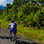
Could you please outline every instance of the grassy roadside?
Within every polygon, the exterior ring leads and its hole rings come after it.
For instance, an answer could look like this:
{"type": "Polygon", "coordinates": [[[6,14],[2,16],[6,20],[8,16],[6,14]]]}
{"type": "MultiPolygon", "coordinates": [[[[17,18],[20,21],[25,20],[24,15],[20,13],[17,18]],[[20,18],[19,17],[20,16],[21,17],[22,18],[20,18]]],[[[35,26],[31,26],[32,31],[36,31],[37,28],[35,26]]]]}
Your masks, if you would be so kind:
{"type": "MultiPolygon", "coordinates": [[[[25,26],[25,28],[21,25],[17,25],[17,34],[20,35],[25,38],[28,39],[32,40],[38,43],[44,43],[44,30],[38,30],[37,28],[35,29],[31,28],[33,27],[26,28],[25,26]]],[[[7,27],[10,22],[11,21],[7,22],[3,20],[1,20],[1,26],[2,28],[7,30],[7,27]]]]}

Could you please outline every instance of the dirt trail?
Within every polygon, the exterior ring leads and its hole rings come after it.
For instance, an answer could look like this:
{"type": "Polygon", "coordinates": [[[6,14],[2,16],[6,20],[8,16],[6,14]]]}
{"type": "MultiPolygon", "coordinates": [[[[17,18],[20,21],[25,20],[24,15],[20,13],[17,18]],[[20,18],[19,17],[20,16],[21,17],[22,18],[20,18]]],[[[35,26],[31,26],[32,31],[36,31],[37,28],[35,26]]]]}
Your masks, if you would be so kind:
{"type": "MultiPolygon", "coordinates": [[[[8,31],[5,30],[5,29],[2,29],[0,33],[0,44],[15,44],[15,43],[10,41],[10,39],[9,39],[9,34],[8,31]]],[[[33,41],[30,40],[27,40],[17,35],[17,44],[35,44],[35,43],[33,43],[33,41]]],[[[37,44],[37,43],[36,44],[37,44]]]]}

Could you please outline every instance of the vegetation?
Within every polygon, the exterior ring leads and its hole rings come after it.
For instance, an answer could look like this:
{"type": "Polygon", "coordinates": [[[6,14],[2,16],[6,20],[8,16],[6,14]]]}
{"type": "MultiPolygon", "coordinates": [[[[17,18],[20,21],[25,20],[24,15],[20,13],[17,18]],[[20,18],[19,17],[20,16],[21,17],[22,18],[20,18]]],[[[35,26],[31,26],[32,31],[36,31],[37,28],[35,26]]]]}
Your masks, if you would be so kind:
{"type": "Polygon", "coordinates": [[[1,27],[2,26],[5,30],[6,29],[11,20],[14,19],[14,20],[17,24],[17,28],[18,32],[17,34],[21,35],[28,39],[33,39],[40,40],[44,41],[44,29],[43,31],[44,27],[44,4],[38,5],[40,4],[35,3],[35,4],[31,2],[27,1],[26,2],[22,0],[17,0],[17,2],[14,0],[12,6],[11,4],[7,4],[6,8],[5,8],[2,10],[0,10],[0,19],[2,23],[1,27]],[[15,2],[17,3],[14,3],[15,2]],[[42,30],[39,30],[40,29],[42,30]],[[30,35],[30,33],[31,33],[31,34],[30,35]],[[36,35],[36,36],[35,37],[35,35],[36,35]]]}

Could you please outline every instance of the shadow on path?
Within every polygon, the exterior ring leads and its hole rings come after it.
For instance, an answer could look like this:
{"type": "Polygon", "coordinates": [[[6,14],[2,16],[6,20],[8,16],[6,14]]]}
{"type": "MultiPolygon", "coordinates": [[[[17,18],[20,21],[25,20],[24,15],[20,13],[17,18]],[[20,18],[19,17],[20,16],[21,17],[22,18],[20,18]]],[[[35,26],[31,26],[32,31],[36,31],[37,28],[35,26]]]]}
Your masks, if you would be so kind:
{"type": "MultiPolygon", "coordinates": [[[[25,41],[17,40],[17,44],[40,44],[38,43],[30,43],[25,41]]],[[[9,37],[0,36],[1,39],[9,39],[9,37]]],[[[17,39],[18,39],[18,38],[17,37],[17,39]]]]}
{"type": "Polygon", "coordinates": [[[17,41],[18,44],[40,44],[38,43],[31,43],[23,41],[17,41]]]}
{"type": "Polygon", "coordinates": [[[9,37],[0,36],[1,39],[9,39],[9,37]]]}

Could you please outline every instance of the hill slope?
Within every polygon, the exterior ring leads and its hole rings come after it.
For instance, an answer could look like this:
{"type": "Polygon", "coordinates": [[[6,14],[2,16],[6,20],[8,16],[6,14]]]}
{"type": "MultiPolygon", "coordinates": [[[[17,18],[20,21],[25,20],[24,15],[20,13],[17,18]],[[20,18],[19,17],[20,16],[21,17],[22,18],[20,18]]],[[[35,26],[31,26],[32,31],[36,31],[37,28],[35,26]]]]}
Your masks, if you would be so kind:
{"type": "MultiPolygon", "coordinates": [[[[3,44],[14,44],[14,42],[11,42],[9,39],[9,35],[8,31],[7,31],[3,29],[2,30],[0,33],[0,43],[3,44]]],[[[17,43],[20,44],[31,44],[29,43],[33,44],[32,43],[34,44],[33,41],[29,40],[27,40],[19,36],[17,36],[17,43]]]]}

